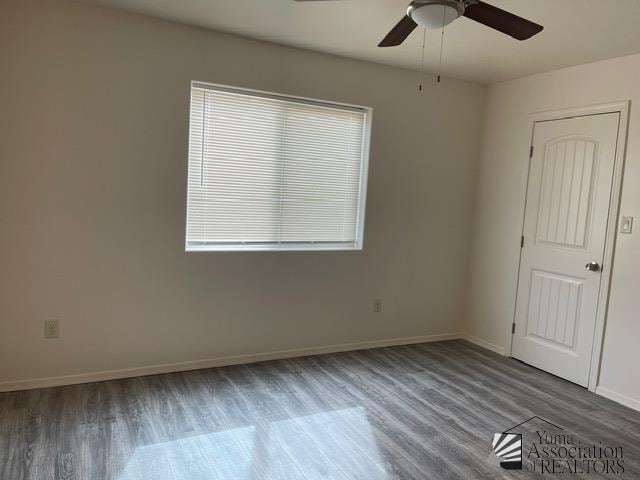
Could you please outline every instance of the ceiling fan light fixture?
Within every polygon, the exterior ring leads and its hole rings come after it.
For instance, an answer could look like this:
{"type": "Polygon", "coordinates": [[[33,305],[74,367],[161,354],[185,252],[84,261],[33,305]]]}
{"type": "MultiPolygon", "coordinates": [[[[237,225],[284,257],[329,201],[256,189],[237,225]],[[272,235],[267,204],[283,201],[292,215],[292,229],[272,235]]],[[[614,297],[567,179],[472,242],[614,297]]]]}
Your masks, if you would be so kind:
{"type": "Polygon", "coordinates": [[[456,0],[415,0],[411,2],[406,14],[418,24],[429,29],[439,29],[449,24],[461,16],[464,12],[464,2],[456,0]]]}

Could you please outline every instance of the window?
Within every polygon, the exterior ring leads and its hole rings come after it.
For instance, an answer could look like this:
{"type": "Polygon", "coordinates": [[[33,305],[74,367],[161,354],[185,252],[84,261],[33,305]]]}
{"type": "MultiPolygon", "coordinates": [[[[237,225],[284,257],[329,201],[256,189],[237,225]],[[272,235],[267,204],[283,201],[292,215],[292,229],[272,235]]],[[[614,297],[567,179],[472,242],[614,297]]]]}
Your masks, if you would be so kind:
{"type": "Polygon", "coordinates": [[[362,249],[371,109],[193,82],[191,92],[186,242],[186,251],[249,250],[349,250],[362,249]]]}

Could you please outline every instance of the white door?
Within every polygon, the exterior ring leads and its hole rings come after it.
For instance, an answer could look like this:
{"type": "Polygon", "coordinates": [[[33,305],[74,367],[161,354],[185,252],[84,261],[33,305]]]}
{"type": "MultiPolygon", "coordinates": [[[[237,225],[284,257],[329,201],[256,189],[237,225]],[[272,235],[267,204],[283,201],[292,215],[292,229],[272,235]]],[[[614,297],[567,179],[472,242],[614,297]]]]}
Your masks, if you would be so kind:
{"type": "Polygon", "coordinates": [[[522,361],[581,385],[587,386],[593,347],[603,258],[619,125],[619,113],[611,113],[535,123],[524,224],[524,240],[521,261],[512,356],[522,361]]]}

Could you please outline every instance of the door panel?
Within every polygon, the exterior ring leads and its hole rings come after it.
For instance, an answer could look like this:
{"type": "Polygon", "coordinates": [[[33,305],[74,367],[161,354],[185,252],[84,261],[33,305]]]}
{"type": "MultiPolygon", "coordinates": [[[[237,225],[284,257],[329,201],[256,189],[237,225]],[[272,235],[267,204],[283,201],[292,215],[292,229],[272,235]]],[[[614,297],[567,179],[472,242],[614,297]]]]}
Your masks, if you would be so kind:
{"type": "Polygon", "coordinates": [[[541,341],[552,342],[557,345],[575,351],[575,333],[578,326],[583,280],[572,278],[551,273],[534,270],[531,286],[529,313],[527,320],[527,334],[541,341]]]}
{"type": "Polygon", "coordinates": [[[534,133],[534,152],[531,159],[524,227],[525,240],[522,253],[516,312],[516,328],[513,341],[513,357],[584,386],[587,386],[595,329],[601,273],[587,270],[584,265],[592,261],[602,265],[614,167],[619,119],[619,113],[612,113],[536,123],[534,133]]]}
{"type": "Polygon", "coordinates": [[[548,145],[543,162],[543,182],[541,198],[539,206],[539,219],[536,238],[537,242],[543,242],[561,246],[582,248],[586,246],[588,221],[593,197],[593,173],[597,166],[596,143],[589,139],[572,138],[559,140],[548,145]]]}

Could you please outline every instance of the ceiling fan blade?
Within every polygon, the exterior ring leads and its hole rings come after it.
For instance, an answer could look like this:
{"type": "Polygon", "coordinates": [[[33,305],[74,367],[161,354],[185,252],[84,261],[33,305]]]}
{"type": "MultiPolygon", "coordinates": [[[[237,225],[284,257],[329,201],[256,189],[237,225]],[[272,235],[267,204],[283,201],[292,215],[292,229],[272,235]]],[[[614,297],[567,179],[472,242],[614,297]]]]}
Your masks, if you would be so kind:
{"type": "Polygon", "coordinates": [[[521,17],[479,0],[477,0],[467,6],[464,12],[464,16],[508,35],[519,40],[525,40],[532,37],[542,31],[544,27],[521,17]]]}
{"type": "Polygon", "coordinates": [[[378,45],[378,47],[384,47],[397,46],[404,42],[404,41],[413,31],[418,26],[416,22],[407,16],[404,16],[393,28],[378,45]]]}

